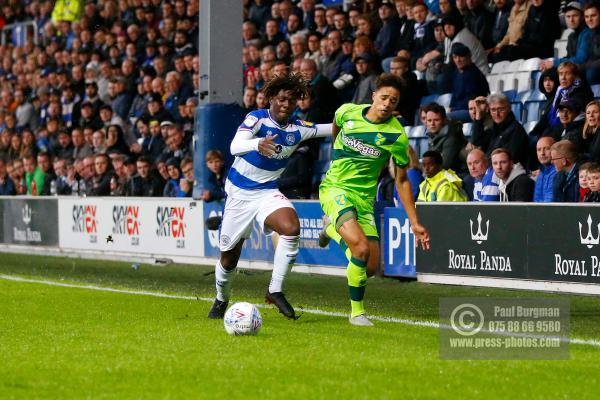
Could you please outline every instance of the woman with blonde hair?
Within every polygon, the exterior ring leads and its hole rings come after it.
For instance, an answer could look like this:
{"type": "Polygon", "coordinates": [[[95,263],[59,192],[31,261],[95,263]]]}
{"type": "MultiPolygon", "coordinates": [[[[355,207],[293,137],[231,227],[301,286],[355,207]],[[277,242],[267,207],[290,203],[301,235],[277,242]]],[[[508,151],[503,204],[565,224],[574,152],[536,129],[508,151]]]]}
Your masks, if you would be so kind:
{"type": "Polygon", "coordinates": [[[584,152],[587,154],[590,161],[600,162],[600,134],[598,132],[600,125],[600,101],[594,100],[587,104],[585,115],[585,122],[582,133],[584,146],[584,152]]]}

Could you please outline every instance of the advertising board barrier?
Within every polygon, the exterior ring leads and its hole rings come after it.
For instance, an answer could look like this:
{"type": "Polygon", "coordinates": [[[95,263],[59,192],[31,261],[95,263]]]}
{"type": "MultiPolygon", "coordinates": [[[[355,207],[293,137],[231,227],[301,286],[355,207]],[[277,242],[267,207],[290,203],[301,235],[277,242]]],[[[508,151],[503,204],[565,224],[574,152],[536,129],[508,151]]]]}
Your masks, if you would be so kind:
{"type": "Polygon", "coordinates": [[[195,256],[200,257],[204,255],[203,220],[202,202],[185,199],[166,199],[66,197],[59,199],[60,248],[151,254],[157,254],[167,256],[195,256]]]}
{"type": "Polygon", "coordinates": [[[427,251],[417,250],[418,269],[417,274],[420,281],[428,282],[495,285],[493,279],[504,279],[503,287],[565,291],[594,294],[600,294],[600,207],[583,205],[538,205],[533,203],[509,204],[472,203],[464,204],[429,204],[418,204],[418,211],[421,222],[428,228],[431,239],[431,249],[427,251]]]}
{"type": "Polygon", "coordinates": [[[384,217],[383,232],[381,232],[383,247],[383,253],[384,275],[388,276],[416,278],[415,248],[415,238],[413,233],[406,213],[402,207],[394,208],[389,207],[384,209],[384,217]]]}
{"type": "MultiPolygon", "coordinates": [[[[325,248],[318,247],[318,236],[323,226],[322,219],[323,213],[318,201],[292,201],[299,217],[300,227],[300,247],[298,256],[296,260],[296,264],[314,265],[330,267],[340,267],[345,268],[347,261],[344,254],[336,243],[332,242],[325,248]]],[[[250,238],[246,242],[242,252],[241,259],[252,260],[258,260],[273,263],[274,249],[271,237],[263,235],[260,228],[255,221],[250,238]]],[[[205,228],[205,256],[216,258],[220,255],[218,244],[218,231],[210,231],[205,228]]],[[[222,215],[223,202],[204,203],[204,219],[215,216],[222,215]]]]}
{"type": "Polygon", "coordinates": [[[36,246],[55,246],[59,244],[58,217],[58,203],[57,199],[42,199],[31,197],[20,197],[18,198],[4,198],[1,202],[0,210],[3,222],[3,226],[1,238],[3,243],[12,244],[36,246]]]}

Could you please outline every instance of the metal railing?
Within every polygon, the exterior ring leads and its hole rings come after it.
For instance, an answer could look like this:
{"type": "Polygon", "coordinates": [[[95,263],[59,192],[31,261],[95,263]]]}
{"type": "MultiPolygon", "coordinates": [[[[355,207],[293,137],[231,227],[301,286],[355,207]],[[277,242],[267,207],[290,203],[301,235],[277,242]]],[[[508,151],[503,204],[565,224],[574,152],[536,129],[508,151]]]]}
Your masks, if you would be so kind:
{"type": "Polygon", "coordinates": [[[7,38],[10,34],[10,38],[15,46],[19,47],[23,47],[25,44],[29,35],[27,34],[31,31],[33,32],[32,36],[33,42],[36,46],[38,43],[38,28],[36,23],[33,19],[29,21],[20,22],[7,25],[3,28],[0,34],[0,44],[4,46],[7,42],[7,38]]]}

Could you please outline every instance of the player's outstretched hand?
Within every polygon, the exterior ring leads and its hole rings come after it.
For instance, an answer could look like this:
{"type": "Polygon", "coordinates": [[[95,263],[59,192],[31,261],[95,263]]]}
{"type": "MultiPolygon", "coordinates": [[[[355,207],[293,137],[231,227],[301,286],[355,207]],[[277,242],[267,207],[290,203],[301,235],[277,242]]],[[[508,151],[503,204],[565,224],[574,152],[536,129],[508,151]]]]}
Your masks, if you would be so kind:
{"type": "Polygon", "coordinates": [[[429,250],[430,246],[430,241],[429,234],[426,228],[420,224],[413,224],[412,226],[412,230],[416,238],[417,247],[420,243],[422,249],[425,250],[429,250]]]}
{"type": "Polygon", "coordinates": [[[260,140],[258,145],[258,149],[259,153],[265,156],[271,156],[276,153],[276,150],[277,146],[274,142],[278,135],[276,134],[274,135],[268,135],[260,140]]]}

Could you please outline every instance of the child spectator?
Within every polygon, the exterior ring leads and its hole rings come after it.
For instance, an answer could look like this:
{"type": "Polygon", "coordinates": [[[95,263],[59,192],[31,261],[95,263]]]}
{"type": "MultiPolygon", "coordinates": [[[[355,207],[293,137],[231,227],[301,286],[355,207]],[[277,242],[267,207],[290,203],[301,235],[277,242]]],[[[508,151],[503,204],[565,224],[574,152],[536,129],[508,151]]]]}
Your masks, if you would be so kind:
{"type": "Polygon", "coordinates": [[[589,163],[589,162],[581,165],[579,169],[579,173],[578,177],[579,181],[579,196],[580,194],[579,201],[584,202],[586,197],[590,194],[591,190],[589,186],[589,179],[588,181],[589,171],[590,167],[594,166],[594,163],[589,163]]]}
{"type": "Polygon", "coordinates": [[[202,193],[202,200],[209,202],[224,199],[226,195],[224,186],[227,175],[227,170],[224,165],[224,156],[222,152],[218,150],[211,150],[207,152],[205,159],[207,167],[209,170],[208,185],[202,193]]]}
{"type": "Polygon", "coordinates": [[[596,202],[596,203],[600,202],[600,164],[594,163],[588,169],[587,178],[587,182],[589,186],[590,192],[583,201],[587,202],[596,202]]]}

